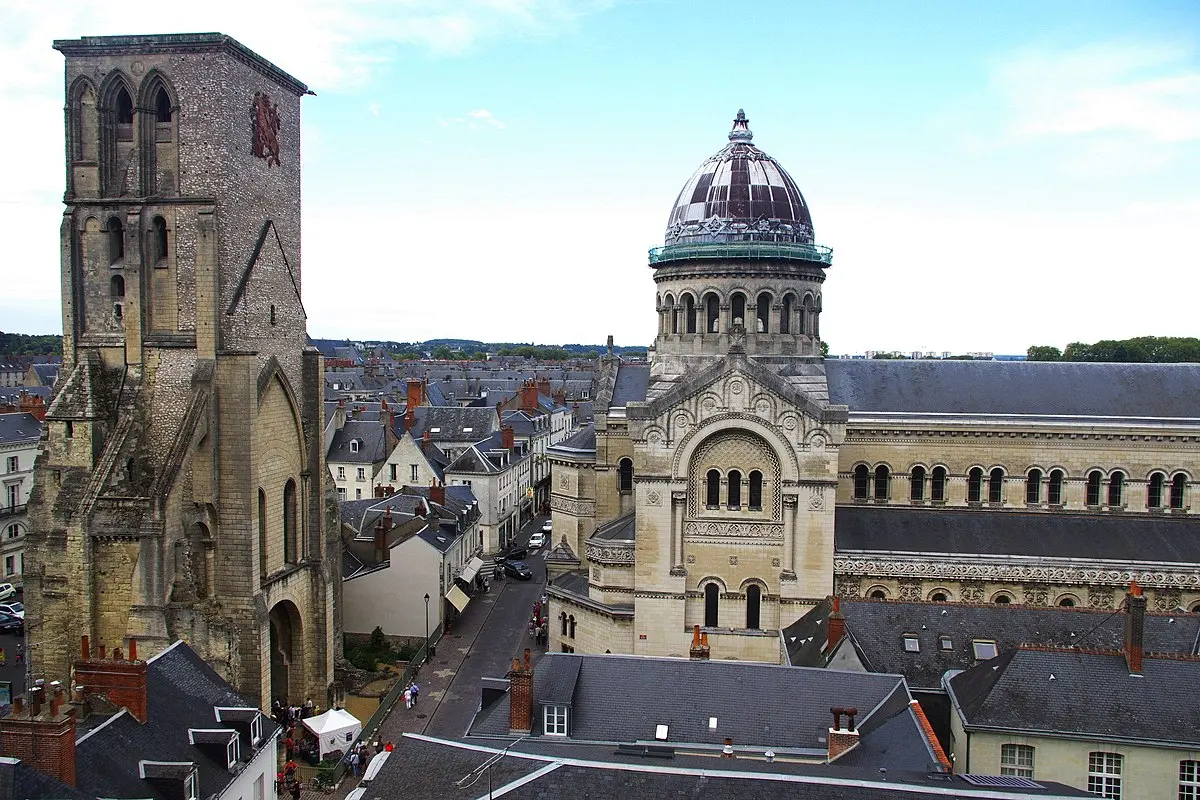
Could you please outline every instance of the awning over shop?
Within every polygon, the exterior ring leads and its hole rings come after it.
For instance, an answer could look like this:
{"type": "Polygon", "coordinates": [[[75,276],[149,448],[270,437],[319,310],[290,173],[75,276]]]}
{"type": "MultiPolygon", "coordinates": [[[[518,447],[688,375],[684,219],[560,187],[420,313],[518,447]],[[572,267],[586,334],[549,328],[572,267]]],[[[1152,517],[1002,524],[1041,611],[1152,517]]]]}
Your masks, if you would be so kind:
{"type": "Polygon", "coordinates": [[[482,558],[476,556],[471,558],[461,573],[460,578],[468,584],[475,579],[480,569],[484,566],[484,562],[482,558]]]}
{"type": "Polygon", "coordinates": [[[459,587],[455,584],[446,595],[446,599],[461,613],[468,604],[470,599],[468,595],[459,587]]]}

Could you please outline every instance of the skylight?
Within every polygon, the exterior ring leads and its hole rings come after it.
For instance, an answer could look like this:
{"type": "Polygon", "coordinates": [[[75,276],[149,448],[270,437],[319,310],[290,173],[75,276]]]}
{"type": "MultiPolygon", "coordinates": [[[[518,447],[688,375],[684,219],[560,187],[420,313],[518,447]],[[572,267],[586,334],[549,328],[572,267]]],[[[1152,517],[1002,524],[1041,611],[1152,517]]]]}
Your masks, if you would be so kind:
{"type": "Polygon", "coordinates": [[[944,651],[948,651],[953,650],[953,643],[951,637],[943,635],[939,637],[939,648],[944,651]]]}
{"type": "Polygon", "coordinates": [[[987,660],[993,658],[997,655],[997,646],[995,640],[985,640],[977,639],[972,642],[975,660],[987,660]]]}
{"type": "Polygon", "coordinates": [[[906,634],[903,638],[903,644],[905,652],[915,653],[920,652],[920,645],[918,637],[914,634],[906,634]]]}

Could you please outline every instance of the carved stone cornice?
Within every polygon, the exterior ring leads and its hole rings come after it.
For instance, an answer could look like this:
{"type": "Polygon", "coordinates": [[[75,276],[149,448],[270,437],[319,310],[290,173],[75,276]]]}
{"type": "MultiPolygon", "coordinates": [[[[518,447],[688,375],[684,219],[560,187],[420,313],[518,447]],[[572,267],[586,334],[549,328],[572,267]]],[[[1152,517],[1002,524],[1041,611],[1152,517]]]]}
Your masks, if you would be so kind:
{"type": "Polygon", "coordinates": [[[695,539],[767,540],[782,542],[784,537],[784,526],[778,523],[758,522],[739,522],[687,521],[684,526],[684,537],[695,539]]]}
{"type": "Polygon", "coordinates": [[[586,556],[589,561],[610,565],[633,565],[635,557],[635,547],[633,542],[621,543],[601,540],[601,542],[590,541],[586,542],[586,556]]]}
{"type": "Polygon", "coordinates": [[[551,494],[551,510],[582,517],[594,517],[595,513],[595,502],[591,500],[583,500],[566,497],[556,494],[551,494]]]}
{"type": "Polygon", "coordinates": [[[911,578],[950,581],[976,581],[1024,584],[1054,584],[1088,586],[1098,585],[1124,587],[1134,580],[1145,588],[1175,588],[1200,590],[1200,566],[1173,565],[1169,568],[1151,564],[1120,564],[1099,560],[1029,557],[977,557],[878,555],[864,553],[836,555],[834,561],[835,575],[880,578],[911,578]]]}

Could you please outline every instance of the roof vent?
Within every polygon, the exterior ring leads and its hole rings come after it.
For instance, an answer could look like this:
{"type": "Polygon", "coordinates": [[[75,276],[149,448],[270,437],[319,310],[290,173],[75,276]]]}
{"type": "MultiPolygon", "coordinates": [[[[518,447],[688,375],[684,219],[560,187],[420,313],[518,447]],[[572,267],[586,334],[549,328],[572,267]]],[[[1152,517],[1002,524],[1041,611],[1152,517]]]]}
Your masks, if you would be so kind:
{"type": "Polygon", "coordinates": [[[655,739],[659,741],[666,741],[668,737],[668,725],[664,724],[656,724],[655,739]]]}

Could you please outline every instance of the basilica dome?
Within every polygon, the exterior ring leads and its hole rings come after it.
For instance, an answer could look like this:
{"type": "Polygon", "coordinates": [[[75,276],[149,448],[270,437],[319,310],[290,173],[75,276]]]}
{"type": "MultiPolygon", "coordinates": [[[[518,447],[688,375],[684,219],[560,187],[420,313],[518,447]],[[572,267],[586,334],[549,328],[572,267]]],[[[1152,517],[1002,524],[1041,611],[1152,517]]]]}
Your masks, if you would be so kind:
{"type": "Polygon", "coordinates": [[[795,182],[777,161],[751,144],[753,136],[744,113],[740,108],[728,135],[729,144],[704,162],[683,187],[670,213],[664,239],[665,245],[755,241],[810,244],[814,242],[811,219],[807,205],[795,182]]]}

